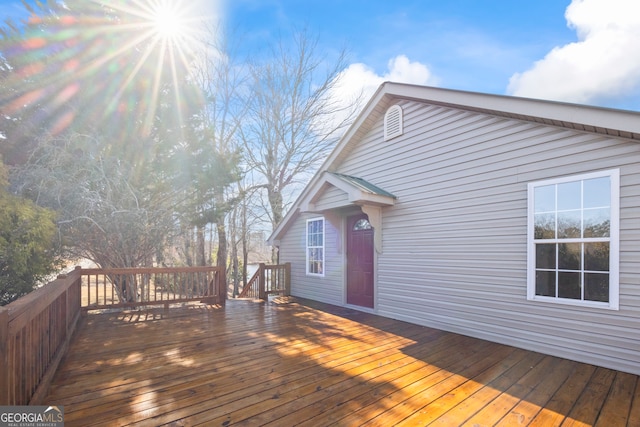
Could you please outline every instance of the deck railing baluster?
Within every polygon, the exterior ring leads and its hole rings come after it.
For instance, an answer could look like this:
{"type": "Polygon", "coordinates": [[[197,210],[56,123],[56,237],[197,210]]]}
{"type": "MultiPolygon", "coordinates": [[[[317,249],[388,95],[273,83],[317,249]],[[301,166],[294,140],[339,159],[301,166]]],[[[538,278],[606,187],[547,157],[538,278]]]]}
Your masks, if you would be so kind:
{"type": "Polygon", "coordinates": [[[278,294],[286,296],[290,295],[290,263],[278,265],[268,265],[260,263],[258,269],[244,287],[237,298],[252,298],[265,299],[272,294],[278,294]]]}
{"type": "Polygon", "coordinates": [[[67,275],[61,275],[55,280],[20,299],[0,309],[0,361],[3,367],[3,378],[0,382],[0,405],[16,405],[37,404],[46,392],[46,388],[65,352],[80,314],[80,298],[81,277],[77,269],[67,275]]]}

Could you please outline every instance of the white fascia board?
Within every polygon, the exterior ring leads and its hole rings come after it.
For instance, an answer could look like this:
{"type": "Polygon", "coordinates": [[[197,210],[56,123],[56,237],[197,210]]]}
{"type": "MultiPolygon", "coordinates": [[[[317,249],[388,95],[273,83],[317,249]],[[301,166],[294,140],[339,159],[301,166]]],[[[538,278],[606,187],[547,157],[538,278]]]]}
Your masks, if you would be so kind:
{"type": "Polygon", "coordinates": [[[398,97],[423,101],[431,101],[455,106],[472,108],[540,118],[541,119],[572,123],[633,133],[640,134],[640,112],[613,109],[555,101],[462,91],[430,87],[391,83],[385,83],[387,93],[398,97]]]}

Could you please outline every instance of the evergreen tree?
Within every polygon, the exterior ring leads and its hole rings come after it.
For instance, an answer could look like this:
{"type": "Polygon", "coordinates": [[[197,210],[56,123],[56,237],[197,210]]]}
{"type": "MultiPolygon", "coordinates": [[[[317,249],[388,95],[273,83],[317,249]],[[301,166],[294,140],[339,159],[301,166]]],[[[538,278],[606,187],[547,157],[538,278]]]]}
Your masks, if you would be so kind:
{"type": "MultiPolygon", "coordinates": [[[[59,266],[57,254],[55,215],[53,211],[36,206],[33,202],[12,195],[2,186],[0,190],[0,305],[5,305],[32,291],[45,277],[53,273],[59,266]]],[[[0,176],[3,169],[0,162],[0,176]]]]}

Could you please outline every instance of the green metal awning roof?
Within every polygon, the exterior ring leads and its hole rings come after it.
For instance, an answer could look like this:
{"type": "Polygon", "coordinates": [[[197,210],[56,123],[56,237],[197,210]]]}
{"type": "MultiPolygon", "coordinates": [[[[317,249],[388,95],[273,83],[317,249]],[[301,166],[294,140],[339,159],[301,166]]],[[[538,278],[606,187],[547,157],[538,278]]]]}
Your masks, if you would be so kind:
{"type": "Polygon", "coordinates": [[[392,194],[369,182],[361,178],[353,176],[332,172],[327,172],[332,175],[337,177],[355,187],[363,191],[378,195],[389,197],[396,199],[397,197],[392,194]]]}

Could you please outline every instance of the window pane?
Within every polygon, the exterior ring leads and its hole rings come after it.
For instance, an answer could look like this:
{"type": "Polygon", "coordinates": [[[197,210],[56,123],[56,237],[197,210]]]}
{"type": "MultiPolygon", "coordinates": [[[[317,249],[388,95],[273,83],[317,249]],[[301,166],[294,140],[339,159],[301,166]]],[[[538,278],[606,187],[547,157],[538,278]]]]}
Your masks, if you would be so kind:
{"type": "Polygon", "coordinates": [[[555,271],[536,271],[536,295],[546,296],[556,297],[555,284],[555,271]]]}
{"type": "Polygon", "coordinates": [[[570,211],[568,212],[558,212],[558,238],[581,238],[581,211],[570,211]]]}
{"type": "Polygon", "coordinates": [[[556,244],[536,244],[536,269],[556,269],[556,244]]]}
{"type": "Polygon", "coordinates": [[[584,300],[607,302],[609,301],[609,274],[587,273],[585,275],[585,293],[584,300]]]}
{"type": "Polygon", "coordinates": [[[610,237],[610,208],[603,208],[601,209],[589,209],[584,211],[584,238],[593,237],[610,237]]]}
{"type": "Polygon", "coordinates": [[[555,230],[556,226],[555,221],[555,214],[535,214],[534,233],[534,239],[555,239],[555,230]]]}
{"type": "Polygon", "coordinates": [[[311,221],[307,223],[307,246],[323,246],[323,220],[314,220],[316,221],[311,221]]]}
{"type": "Polygon", "coordinates": [[[323,230],[324,226],[324,222],[321,218],[317,220],[312,220],[307,222],[307,261],[308,259],[307,272],[310,274],[323,274],[323,269],[324,255],[322,246],[323,246],[324,235],[323,230]]]}
{"type": "Polygon", "coordinates": [[[545,212],[551,212],[555,211],[555,185],[551,185],[547,186],[536,187],[534,190],[534,213],[545,212]]]}
{"type": "Polygon", "coordinates": [[[609,271],[609,242],[595,242],[593,243],[585,243],[585,270],[592,271],[609,271]]]}
{"type": "Polygon", "coordinates": [[[568,244],[558,244],[558,269],[567,270],[581,270],[581,257],[582,245],[579,243],[572,243],[568,244]]]}
{"type": "Polygon", "coordinates": [[[577,299],[582,299],[581,293],[580,272],[558,272],[558,297],[562,298],[577,299]]]}
{"type": "Polygon", "coordinates": [[[617,225],[617,212],[613,211],[614,207],[618,209],[617,201],[612,200],[613,193],[611,186],[618,177],[618,171],[610,171],[607,176],[594,178],[585,175],[546,181],[541,187],[539,183],[531,185],[528,226],[533,233],[533,246],[530,246],[528,257],[535,257],[530,268],[528,275],[536,274],[534,280],[530,280],[528,290],[538,295],[567,302],[585,301],[597,301],[618,303],[618,294],[610,298],[611,283],[616,283],[610,272],[611,260],[619,255],[611,252],[616,245],[612,245],[611,238],[619,232],[617,225]]]}
{"type": "Polygon", "coordinates": [[[581,197],[581,181],[574,182],[558,184],[557,193],[557,202],[558,210],[578,210],[582,208],[581,197]]]}
{"type": "Polygon", "coordinates": [[[311,222],[307,222],[307,246],[314,246],[313,241],[314,243],[314,237],[313,237],[315,233],[314,228],[315,230],[315,221],[309,221],[311,222]]]}
{"type": "Polygon", "coordinates": [[[309,262],[308,269],[309,273],[322,274],[323,252],[322,248],[309,248],[308,251],[308,258],[309,262]]]}
{"type": "Polygon", "coordinates": [[[373,228],[367,219],[360,219],[354,224],[353,229],[354,231],[365,230],[369,230],[373,228]]]}
{"type": "Polygon", "coordinates": [[[603,177],[601,178],[590,179],[584,181],[584,208],[588,208],[609,207],[611,198],[610,189],[610,177],[603,177]]]}
{"type": "Polygon", "coordinates": [[[320,273],[319,272],[319,262],[314,260],[311,260],[309,263],[309,273],[316,274],[320,273]]]}

